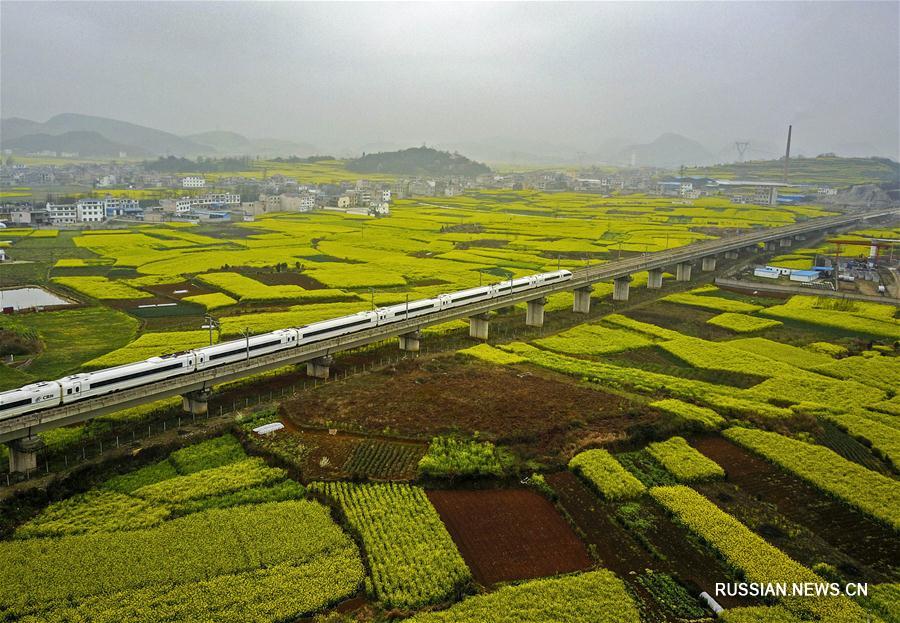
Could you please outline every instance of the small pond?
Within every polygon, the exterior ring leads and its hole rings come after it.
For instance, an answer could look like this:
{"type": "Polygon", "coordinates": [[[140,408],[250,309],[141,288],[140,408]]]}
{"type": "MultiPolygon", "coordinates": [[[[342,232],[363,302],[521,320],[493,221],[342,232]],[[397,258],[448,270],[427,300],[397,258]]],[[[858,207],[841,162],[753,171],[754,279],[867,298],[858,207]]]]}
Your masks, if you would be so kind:
{"type": "Polygon", "coordinates": [[[0,290],[0,310],[5,310],[11,307],[14,311],[26,310],[38,307],[44,307],[66,305],[71,305],[72,302],[39,287],[30,286],[20,288],[0,290]]]}

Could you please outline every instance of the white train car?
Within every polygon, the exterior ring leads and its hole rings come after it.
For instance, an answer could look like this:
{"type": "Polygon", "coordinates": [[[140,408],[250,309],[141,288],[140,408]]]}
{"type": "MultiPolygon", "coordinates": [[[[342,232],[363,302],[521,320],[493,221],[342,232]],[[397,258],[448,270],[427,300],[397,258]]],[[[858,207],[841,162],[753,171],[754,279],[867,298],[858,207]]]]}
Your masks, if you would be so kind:
{"type": "Polygon", "coordinates": [[[196,356],[196,369],[201,370],[217,366],[240,361],[294,347],[298,344],[298,331],[294,329],[282,329],[268,333],[252,336],[247,339],[234,340],[207,347],[200,348],[192,351],[196,356]]]}
{"type": "Polygon", "coordinates": [[[541,275],[543,277],[542,284],[548,284],[560,281],[566,281],[571,279],[572,275],[571,271],[567,270],[559,270],[555,271],[541,275]]]}
{"type": "Polygon", "coordinates": [[[497,296],[501,296],[510,294],[514,294],[538,287],[564,281],[571,279],[572,273],[566,269],[549,273],[536,274],[507,281],[497,284],[497,296]]]}
{"type": "Polygon", "coordinates": [[[56,406],[60,405],[61,391],[59,383],[50,381],[46,381],[27,385],[17,389],[0,393],[0,419],[56,406]]]}
{"type": "Polygon", "coordinates": [[[298,344],[312,343],[368,329],[377,326],[378,316],[376,312],[368,311],[314,323],[297,328],[299,335],[298,344]]]}
{"type": "Polygon", "coordinates": [[[477,288],[473,288],[455,292],[449,294],[450,302],[450,307],[455,307],[474,303],[493,298],[496,294],[497,289],[496,286],[482,286],[477,288]]]}
{"type": "Polygon", "coordinates": [[[81,373],[65,377],[58,381],[62,394],[61,398],[63,405],[83,399],[141,386],[194,371],[196,357],[191,351],[149,358],[143,361],[87,373],[81,373]]]}
{"type": "Polygon", "coordinates": [[[414,318],[420,318],[454,307],[458,307],[571,279],[573,274],[565,269],[554,272],[532,275],[485,286],[440,295],[431,299],[422,299],[370,311],[318,322],[298,328],[284,329],[191,351],[156,357],[139,362],[93,372],[72,375],[55,382],[34,383],[15,390],[0,393],[0,419],[69,403],[82,399],[137,387],[195,371],[259,356],[307,343],[312,343],[366,330],[382,324],[414,318]]]}
{"type": "Polygon", "coordinates": [[[378,317],[378,327],[386,324],[424,316],[434,312],[441,310],[441,300],[437,298],[431,299],[422,299],[390,306],[376,310],[378,317]]]}

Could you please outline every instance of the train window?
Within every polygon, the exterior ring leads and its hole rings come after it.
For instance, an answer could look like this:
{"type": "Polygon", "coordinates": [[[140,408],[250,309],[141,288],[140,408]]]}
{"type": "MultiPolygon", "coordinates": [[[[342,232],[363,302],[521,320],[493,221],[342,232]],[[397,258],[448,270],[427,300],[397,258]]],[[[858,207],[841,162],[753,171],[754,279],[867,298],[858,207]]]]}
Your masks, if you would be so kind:
{"type": "Polygon", "coordinates": [[[154,368],[126,375],[111,378],[101,381],[91,383],[92,387],[99,387],[130,380],[144,376],[160,374],[160,373],[183,368],[183,362],[177,362],[166,366],[154,368]]]}
{"type": "Polygon", "coordinates": [[[250,346],[250,350],[256,350],[274,345],[282,343],[280,339],[275,340],[271,340],[266,342],[256,344],[250,346]]]}
{"type": "Polygon", "coordinates": [[[240,348],[213,354],[209,357],[210,361],[230,356],[239,353],[246,353],[246,347],[242,347],[240,348]]]}
{"type": "Polygon", "coordinates": [[[70,388],[69,389],[68,388],[66,392],[67,394],[67,395],[72,393],[72,389],[70,388]]]}
{"type": "Polygon", "coordinates": [[[370,318],[365,319],[353,322],[345,322],[337,326],[334,326],[310,332],[304,335],[307,338],[334,331],[343,330],[352,327],[370,323],[370,318]]]}
{"type": "Polygon", "coordinates": [[[456,298],[454,302],[458,302],[468,300],[479,297],[480,296],[485,296],[488,294],[485,292],[481,292],[469,295],[457,298],[456,298]]]}
{"type": "Polygon", "coordinates": [[[30,404],[32,404],[31,398],[28,399],[20,400],[7,403],[0,406],[0,410],[6,410],[30,404]]]}

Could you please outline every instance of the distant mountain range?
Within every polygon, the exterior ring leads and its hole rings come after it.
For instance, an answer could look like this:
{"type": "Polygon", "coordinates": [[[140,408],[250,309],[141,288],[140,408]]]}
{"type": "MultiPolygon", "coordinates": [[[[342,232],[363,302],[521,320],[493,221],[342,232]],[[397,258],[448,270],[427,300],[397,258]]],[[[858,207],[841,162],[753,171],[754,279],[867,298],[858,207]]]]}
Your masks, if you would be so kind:
{"type": "Polygon", "coordinates": [[[71,131],[55,135],[40,133],[26,134],[10,140],[3,139],[2,144],[3,149],[10,149],[16,153],[38,153],[48,151],[63,153],[76,153],[81,156],[90,157],[116,156],[121,153],[126,153],[131,156],[150,155],[145,149],[114,142],[109,140],[98,132],[88,131],[71,131]]]}
{"type": "MultiPolygon", "coordinates": [[[[181,136],[154,128],[108,118],[64,112],[43,123],[21,118],[0,119],[0,148],[21,154],[47,151],[95,157],[118,157],[122,152],[131,157],[176,156],[183,157],[222,156],[309,156],[322,152],[315,145],[271,138],[250,138],[232,131],[211,131],[181,136]]],[[[696,141],[676,134],[664,134],[651,143],[634,144],[624,139],[609,140],[585,150],[568,145],[527,138],[494,137],[481,140],[439,143],[438,147],[453,152],[463,153],[476,160],[509,164],[548,165],[562,164],[585,165],[600,163],[626,165],[670,167],[711,164],[717,159],[696,141]]],[[[363,152],[403,152],[402,145],[389,142],[365,144],[363,152]]],[[[391,166],[383,158],[378,167],[391,166]]]]}
{"type": "MultiPolygon", "coordinates": [[[[345,147],[336,151],[333,146],[315,146],[307,143],[271,138],[251,138],[232,131],[210,131],[181,136],[154,128],[108,118],[64,112],[42,123],[22,118],[0,118],[0,149],[19,154],[42,152],[77,153],[81,156],[117,158],[123,152],[129,157],[150,158],[158,156],[196,157],[259,156],[264,158],[297,156],[305,157],[327,152],[348,158],[361,153],[402,152],[408,143],[381,141],[345,147]]],[[[464,154],[475,161],[510,165],[547,166],[559,165],[588,166],[599,164],[626,166],[673,168],[681,166],[702,166],[736,161],[738,155],[732,142],[715,153],[691,138],[675,133],[664,133],[651,142],[640,143],[624,138],[608,139],[583,147],[523,136],[498,136],[468,141],[440,141],[431,146],[448,152],[464,154]]],[[[784,150],[779,144],[754,139],[744,159],[777,158],[784,150]]],[[[842,155],[869,156],[878,152],[870,144],[843,144],[836,152],[842,155]]],[[[798,155],[804,152],[798,145],[793,152],[798,155]]],[[[385,159],[378,166],[388,166],[385,159]]]]}
{"type": "Polygon", "coordinates": [[[308,144],[274,139],[251,139],[233,132],[215,131],[183,136],[144,126],[107,118],[65,112],[42,123],[20,118],[0,119],[0,149],[21,153],[48,151],[76,153],[82,156],[117,157],[123,152],[130,156],[174,155],[179,156],[232,156],[236,155],[261,156],[308,156],[317,153],[316,147],[308,144]]]}

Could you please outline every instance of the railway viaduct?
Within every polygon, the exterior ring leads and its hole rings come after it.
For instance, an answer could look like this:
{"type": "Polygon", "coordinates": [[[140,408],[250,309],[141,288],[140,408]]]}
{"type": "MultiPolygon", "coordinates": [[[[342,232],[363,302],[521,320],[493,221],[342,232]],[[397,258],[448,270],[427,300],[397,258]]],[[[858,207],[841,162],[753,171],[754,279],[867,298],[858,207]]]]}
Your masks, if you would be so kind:
{"type": "Polygon", "coordinates": [[[663,271],[673,271],[677,281],[690,281],[697,262],[701,271],[715,271],[717,258],[737,259],[741,253],[752,253],[786,247],[811,235],[866,221],[900,213],[900,206],[808,220],[787,226],[755,231],[735,236],[708,240],[668,250],[605,263],[574,271],[571,280],[439,312],[428,316],[396,322],[361,332],[258,357],[63,406],[0,420],[0,442],[9,445],[10,472],[22,472],[36,468],[37,451],[44,445],[39,433],[55,428],[89,420],[96,417],[138,405],[177,395],[183,396],[184,411],[197,414],[204,413],[212,388],[217,385],[288,365],[307,363],[307,375],[327,379],[333,354],[398,336],[400,349],[411,351],[419,350],[420,332],[424,327],[464,318],[469,318],[471,338],[486,341],[489,333],[489,311],[525,302],[527,306],[526,325],[543,326],[545,297],[563,291],[574,291],[573,312],[589,313],[593,284],[610,280],[614,283],[613,300],[624,301],[628,299],[632,274],[648,271],[647,288],[654,289],[662,288],[663,271]]]}

